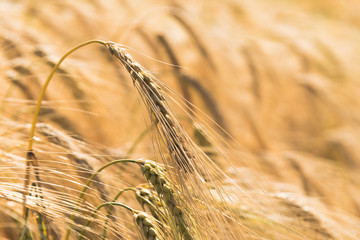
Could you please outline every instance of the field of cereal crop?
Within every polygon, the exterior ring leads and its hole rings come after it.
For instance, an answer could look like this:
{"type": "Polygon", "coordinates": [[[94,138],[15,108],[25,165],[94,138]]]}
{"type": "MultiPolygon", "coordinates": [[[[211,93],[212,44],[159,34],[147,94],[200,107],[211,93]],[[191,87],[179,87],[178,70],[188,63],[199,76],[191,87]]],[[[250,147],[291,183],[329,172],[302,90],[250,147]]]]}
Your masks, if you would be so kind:
{"type": "Polygon", "coordinates": [[[280,239],[351,240],[360,238],[360,156],[358,144],[360,140],[360,3],[355,0],[289,0],[223,0],[178,1],[174,0],[84,0],[80,1],[2,0],[0,4],[0,181],[0,239],[42,240],[69,239],[116,239],[183,240],[280,239]]]}

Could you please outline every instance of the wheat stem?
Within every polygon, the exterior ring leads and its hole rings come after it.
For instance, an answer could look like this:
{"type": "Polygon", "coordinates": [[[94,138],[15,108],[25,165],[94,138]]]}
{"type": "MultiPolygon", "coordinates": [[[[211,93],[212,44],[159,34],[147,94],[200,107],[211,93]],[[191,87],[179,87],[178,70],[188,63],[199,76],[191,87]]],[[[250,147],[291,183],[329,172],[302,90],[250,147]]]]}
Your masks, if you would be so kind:
{"type": "MultiPolygon", "coordinates": [[[[28,144],[27,155],[26,167],[24,185],[23,210],[23,214],[25,217],[26,205],[26,197],[28,194],[28,187],[30,180],[30,163],[32,163],[36,168],[38,165],[37,160],[34,154],[32,149],[35,130],[35,128],[40,109],[42,101],[44,97],[47,88],[53,76],[60,65],[70,54],[82,47],[93,43],[99,43],[105,45],[105,42],[104,42],[100,40],[92,40],[85,42],[78,45],[70,50],[64,55],[61,58],[54,67],[53,69],[47,78],[44,85],[43,86],[36,106],[31,127],[30,130],[30,136],[28,144]]],[[[38,177],[37,173],[34,174],[36,175],[38,179],[38,177]]]]}
{"type": "Polygon", "coordinates": [[[70,50],[64,55],[61,58],[53,68],[51,72],[48,76],[43,86],[36,106],[34,115],[30,131],[30,137],[28,145],[28,151],[32,151],[33,139],[34,137],[35,127],[37,120],[38,115],[40,110],[41,104],[48,86],[52,78],[56,71],[64,60],[72,53],[80,48],[93,43],[98,43],[106,46],[106,42],[99,40],[91,40],[80,44],[70,50]]]}
{"type": "MultiPolygon", "coordinates": [[[[107,232],[107,228],[108,222],[110,218],[110,217],[112,214],[113,206],[109,206],[111,207],[108,209],[107,217],[106,215],[106,220],[104,226],[103,234],[102,239],[106,239],[107,232]]],[[[137,188],[131,187],[127,188],[125,188],[120,191],[119,192],[115,197],[112,202],[116,202],[117,200],[122,194],[123,193],[127,191],[134,191],[135,193],[136,189],[137,188]]],[[[86,226],[88,226],[87,224],[86,226]]]]}
{"type": "MultiPolygon", "coordinates": [[[[90,184],[101,171],[114,164],[121,163],[133,163],[142,164],[142,161],[130,159],[122,159],[120,160],[115,160],[104,165],[100,168],[94,173],[92,175],[88,180],[79,196],[78,201],[80,203],[84,196],[86,191],[88,188],[90,184]]],[[[70,235],[70,230],[72,226],[71,224],[70,226],[66,233],[65,240],[69,240],[68,239],[70,235]]],[[[74,221],[75,217],[75,212],[74,212],[71,217],[71,221],[74,221]]]]}
{"type": "MultiPolygon", "coordinates": [[[[110,209],[107,211],[111,211],[112,209],[113,206],[120,206],[132,212],[136,212],[135,210],[128,206],[120,203],[114,202],[105,202],[107,203],[103,203],[97,206],[95,210],[94,210],[90,216],[90,218],[84,227],[84,228],[80,234],[79,240],[81,240],[83,237],[86,231],[86,227],[88,227],[91,222],[91,220],[90,219],[93,218],[96,213],[103,207],[110,205],[111,206],[111,210],[110,209]]],[[[125,191],[125,189],[121,192],[121,193],[125,191]]]]}

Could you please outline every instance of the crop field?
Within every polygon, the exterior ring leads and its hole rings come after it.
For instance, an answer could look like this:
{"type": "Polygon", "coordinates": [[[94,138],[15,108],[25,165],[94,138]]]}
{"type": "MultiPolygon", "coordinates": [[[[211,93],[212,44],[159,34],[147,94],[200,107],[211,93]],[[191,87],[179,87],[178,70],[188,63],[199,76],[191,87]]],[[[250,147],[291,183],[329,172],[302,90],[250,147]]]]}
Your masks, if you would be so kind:
{"type": "Polygon", "coordinates": [[[290,240],[347,240],[360,239],[360,2],[356,0],[251,0],[182,0],[81,0],[77,1],[31,0],[0,0],[0,240],[132,239],[139,240],[290,240]]]}

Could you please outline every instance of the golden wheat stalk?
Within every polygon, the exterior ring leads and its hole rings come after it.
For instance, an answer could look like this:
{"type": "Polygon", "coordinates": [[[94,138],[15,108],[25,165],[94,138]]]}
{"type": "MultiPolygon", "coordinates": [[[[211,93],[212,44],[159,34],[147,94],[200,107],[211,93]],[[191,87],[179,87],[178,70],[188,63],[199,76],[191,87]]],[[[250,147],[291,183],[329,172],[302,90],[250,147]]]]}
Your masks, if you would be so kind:
{"type": "MultiPolygon", "coordinates": [[[[31,157],[35,155],[32,149],[36,123],[40,109],[41,103],[51,79],[55,72],[68,55],[80,48],[93,43],[99,43],[108,48],[110,52],[116,59],[120,61],[129,73],[137,90],[142,97],[152,119],[153,123],[156,127],[169,153],[169,159],[164,158],[163,161],[170,161],[167,165],[167,172],[172,178],[173,185],[164,184],[160,178],[159,183],[155,177],[159,175],[156,171],[149,180],[152,182],[159,195],[163,198],[169,211],[169,215],[173,216],[175,227],[178,231],[185,239],[201,238],[207,238],[215,234],[221,234],[228,239],[236,239],[236,235],[232,232],[227,233],[224,229],[225,224],[230,220],[234,224],[238,225],[238,221],[234,219],[237,217],[231,213],[225,214],[229,209],[227,204],[223,200],[220,204],[214,195],[214,190],[223,199],[226,195],[218,184],[212,181],[210,174],[211,171],[216,174],[223,174],[219,168],[206,156],[190,138],[180,124],[177,119],[166,99],[167,95],[162,91],[157,80],[128,54],[124,48],[119,44],[111,42],[106,42],[98,40],[92,40],[83,43],[73,48],[64,55],[55,66],[46,81],[43,87],[36,107],[31,129],[28,150],[28,157],[27,165],[33,161],[37,164],[31,157]],[[206,217],[206,222],[200,224],[197,220],[201,215],[206,217]],[[212,182],[212,186],[210,190],[204,183],[208,181],[212,182]],[[180,189],[181,194],[174,194],[180,189]]],[[[24,210],[29,180],[29,175],[28,171],[25,177],[24,187],[25,191],[24,198],[24,210]]],[[[69,236],[69,230],[66,234],[67,239],[69,236]]],[[[218,176],[215,177],[220,180],[218,176]]]]}
{"type": "Polygon", "coordinates": [[[120,61],[129,73],[140,94],[145,95],[145,102],[149,108],[153,116],[155,116],[155,124],[160,124],[159,128],[166,141],[166,145],[169,152],[175,163],[175,167],[186,172],[194,172],[196,165],[192,151],[189,148],[187,139],[182,130],[181,126],[173,115],[169,106],[160,87],[156,82],[154,77],[147,71],[128,54],[124,48],[121,48],[119,44],[108,41],[107,45],[112,55],[120,61]]]}
{"type": "MultiPolygon", "coordinates": [[[[151,75],[148,71],[133,59],[121,45],[111,42],[105,43],[109,49],[111,54],[123,65],[130,75],[152,118],[153,123],[157,128],[160,135],[169,153],[169,158],[162,159],[166,162],[169,161],[167,165],[171,167],[167,169],[175,184],[179,184],[181,191],[181,196],[171,197],[174,192],[166,184],[162,186],[162,178],[156,179],[158,175],[155,170],[153,175],[148,178],[159,194],[163,196],[164,200],[171,202],[173,198],[177,200],[176,204],[167,206],[170,209],[171,215],[180,220],[175,221],[176,225],[183,237],[187,239],[200,238],[206,238],[218,233],[229,239],[236,239],[236,234],[224,231],[224,227],[230,220],[233,224],[238,225],[237,216],[223,200],[221,206],[218,201],[214,196],[214,192],[224,199],[229,197],[214,180],[220,181],[225,175],[199,148],[190,138],[180,124],[167,101],[167,96],[160,87],[156,78],[151,75]],[[202,214],[206,215],[208,221],[202,224],[195,221],[202,214]],[[213,184],[211,190],[205,185],[206,181],[213,184]],[[223,214],[226,210],[229,214],[223,214]],[[198,207],[203,208],[199,211],[198,207]],[[183,212],[186,208],[186,214],[183,212]],[[210,214],[203,214],[207,212],[210,214]]],[[[242,228],[236,231],[241,232],[242,228]]]]}

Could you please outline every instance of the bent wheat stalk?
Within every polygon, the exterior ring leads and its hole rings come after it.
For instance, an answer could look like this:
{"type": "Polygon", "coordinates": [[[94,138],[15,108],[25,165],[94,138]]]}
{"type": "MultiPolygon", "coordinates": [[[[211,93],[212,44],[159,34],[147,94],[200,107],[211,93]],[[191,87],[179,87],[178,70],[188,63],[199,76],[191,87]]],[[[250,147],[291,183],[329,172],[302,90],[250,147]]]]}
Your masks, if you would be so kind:
{"type": "MultiPolygon", "coordinates": [[[[93,218],[98,211],[102,208],[106,206],[118,206],[124,208],[133,213],[134,220],[136,224],[139,229],[142,236],[147,240],[157,240],[164,239],[162,236],[160,228],[158,227],[155,219],[151,216],[144,212],[135,210],[128,206],[124,204],[116,202],[107,202],[99,205],[92,213],[90,217],[93,218]]],[[[83,239],[86,230],[84,227],[84,229],[80,234],[79,240],[83,239]]],[[[90,220],[87,222],[90,223],[90,220]]]]}
{"type": "MultiPolygon", "coordinates": [[[[153,183],[158,193],[165,201],[170,214],[174,220],[176,227],[184,239],[192,239],[196,238],[205,239],[208,237],[220,232],[229,239],[235,239],[235,234],[223,231],[224,224],[228,222],[229,217],[224,215],[220,209],[228,207],[221,207],[214,198],[204,183],[211,180],[210,171],[220,171],[213,163],[198,147],[189,137],[177,119],[165,97],[169,97],[160,88],[159,81],[155,78],[131,57],[121,45],[113,42],[107,42],[99,40],[92,40],[83,43],[68,51],[57,63],[48,77],[43,87],[36,107],[34,116],[30,131],[30,136],[28,148],[27,170],[25,178],[24,208],[26,211],[26,199],[30,177],[29,167],[32,162],[37,167],[37,161],[32,147],[36,123],[42,100],[52,77],[66,57],[81,47],[94,43],[98,43],[106,46],[112,55],[123,65],[130,75],[136,88],[143,100],[152,119],[152,123],[156,127],[161,139],[169,153],[169,158],[163,158],[167,163],[168,174],[170,174],[175,185],[169,185],[152,178],[159,176],[159,170],[149,171],[153,168],[148,169],[151,176],[148,180],[153,183]],[[199,204],[206,208],[211,215],[208,216],[209,223],[205,222],[200,224],[195,221],[196,216],[201,215],[203,211],[196,208],[199,204]],[[171,190],[177,187],[176,183],[181,187],[181,194],[177,194],[180,189],[171,190]],[[220,226],[217,229],[211,228],[215,223],[220,226]],[[216,212],[212,211],[214,207],[220,211],[216,212]],[[197,191],[192,193],[193,188],[197,191]]],[[[217,193],[222,194],[221,188],[215,186],[217,193]]],[[[144,165],[146,161],[139,161],[137,164],[144,165]]],[[[65,238],[68,238],[70,231],[68,231],[65,238]]]]}
{"type": "MultiPolygon", "coordinates": [[[[33,151],[33,146],[35,130],[37,119],[40,111],[42,100],[44,99],[45,93],[50,82],[57,69],[58,69],[63,61],[72,53],[82,47],[94,43],[99,43],[105,45],[105,42],[100,40],[90,40],[79,45],[73,48],[66,53],[56,64],[46,80],[44,86],[43,86],[36,106],[33,119],[30,130],[30,136],[28,144],[27,155],[26,168],[24,184],[23,207],[23,214],[25,217],[26,208],[27,210],[26,203],[26,197],[28,194],[28,186],[30,182],[30,169],[29,171],[30,165],[35,166],[35,170],[38,166],[38,162],[35,155],[33,151]]],[[[35,176],[39,175],[35,172],[35,176]]]]}
{"type": "Polygon", "coordinates": [[[174,117],[170,108],[159,85],[155,82],[155,78],[139,64],[127,53],[125,49],[120,47],[119,44],[108,42],[107,45],[112,55],[119,60],[129,73],[138,91],[144,98],[146,104],[154,117],[153,120],[155,125],[160,124],[160,131],[165,139],[167,149],[175,162],[171,165],[174,165],[180,170],[187,172],[194,172],[196,166],[193,153],[189,148],[187,137],[184,134],[180,125],[174,117]]]}
{"type": "MultiPolygon", "coordinates": [[[[222,172],[219,169],[199,148],[190,138],[177,119],[168,102],[166,93],[161,90],[159,81],[154,77],[143,67],[133,59],[122,46],[116,43],[109,42],[106,44],[109,49],[111,54],[123,65],[130,75],[137,90],[149,112],[153,124],[157,129],[158,133],[168,152],[168,157],[163,159],[166,163],[167,169],[175,186],[179,183],[181,193],[176,198],[176,205],[170,204],[167,207],[174,220],[175,226],[184,239],[206,238],[219,232],[229,239],[236,239],[234,233],[228,233],[222,229],[229,217],[222,214],[222,210],[214,214],[213,207],[219,210],[220,208],[227,209],[226,203],[220,206],[204,183],[213,179],[221,179],[216,175],[222,172]],[[203,207],[207,208],[210,213],[208,223],[198,224],[195,219],[202,213],[197,207],[200,202],[204,203],[203,207]],[[218,224],[217,229],[211,228],[214,224],[218,224]],[[194,193],[192,189],[196,189],[194,193]]],[[[159,195],[162,195],[165,199],[170,196],[167,202],[171,203],[174,198],[174,192],[166,185],[162,186],[163,182],[158,182],[155,178],[159,175],[155,170],[153,175],[148,180],[153,184],[159,195]],[[164,189],[159,188],[160,184],[164,189]]],[[[215,183],[216,192],[222,197],[224,193],[220,187],[215,183]]],[[[237,221],[230,217],[234,223],[237,221]]]]}
{"type": "MultiPolygon", "coordinates": [[[[99,173],[105,169],[115,164],[122,163],[135,163],[141,165],[145,164],[144,163],[144,161],[140,160],[125,159],[121,159],[119,160],[115,160],[106,164],[98,169],[95,173],[93,173],[91,177],[88,180],[80,194],[78,200],[79,204],[81,202],[85,195],[85,193],[89,187],[89,186],[99,173]]],[[[70,229],[72,226],[71,224],[70,227],[67,231],[66,233],[65,240],[66,240],[69,238],[70,234],[70,229]]],[[[71,221],[74,221],[75,219],[75,212],[74,212],[71,217],[71,221]]],[[[77,210],[75,209],[74,209],[75,211],[77,210]]],[[[90,223],[91,222],[87,223],[90,224],[90,223]]],[[[115,200],[116,201],[117,197],[115,200]]]]}

